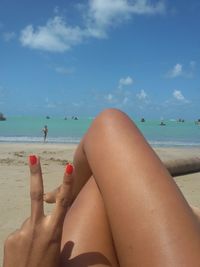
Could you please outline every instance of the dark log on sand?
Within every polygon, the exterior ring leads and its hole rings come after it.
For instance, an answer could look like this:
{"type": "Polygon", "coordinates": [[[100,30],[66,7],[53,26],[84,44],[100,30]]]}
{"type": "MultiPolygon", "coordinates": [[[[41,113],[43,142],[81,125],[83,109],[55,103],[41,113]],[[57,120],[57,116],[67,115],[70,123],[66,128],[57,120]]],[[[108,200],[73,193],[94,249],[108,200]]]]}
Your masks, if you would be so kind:
{"type": "Polygon", "coordinates": [[[200,172],[200,157],[194,157],[196,158],[183,159],[179,159],[175,160],[165,161],[163,162],[166,167],[172,176],[174,177],[182,175],[190,174],[198,172],[200,172]]]}

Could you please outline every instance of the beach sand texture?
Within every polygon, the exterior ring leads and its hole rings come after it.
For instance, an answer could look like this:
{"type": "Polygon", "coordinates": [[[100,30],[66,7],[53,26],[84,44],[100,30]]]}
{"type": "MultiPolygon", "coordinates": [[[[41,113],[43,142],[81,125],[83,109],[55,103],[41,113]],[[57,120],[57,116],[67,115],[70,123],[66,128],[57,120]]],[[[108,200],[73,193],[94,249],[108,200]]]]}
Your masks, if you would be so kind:
{"type": "MultiPolygon", "coordinates": [[[[3,259],[3,243],[8,234],[19,228],[22,222],[29,216],[30,212],[29,187],[29,172],[27,162],[28,155],[32,154],[36,154],[40,156],[43,173],[45,191],[51,190],[60,184],[63,175],[64,167],[67,161],[72,161],[72,160],[76,145],[62,144],[14,144],[0,143],[0,194],[1,198],[0,205],[0,213],[0,263],[3,259]]],[[[174,179],[190,204],[200,207],[200,173],[193,174],[184,176],[180,176],[174,179]]],[[[168,160],[200,156],[200,148],[155,148],[156,152],[162,160],[168,160]]],[[[52,205],[45,204],[45,210],[47,213],[51,211],[52,205]]]]}

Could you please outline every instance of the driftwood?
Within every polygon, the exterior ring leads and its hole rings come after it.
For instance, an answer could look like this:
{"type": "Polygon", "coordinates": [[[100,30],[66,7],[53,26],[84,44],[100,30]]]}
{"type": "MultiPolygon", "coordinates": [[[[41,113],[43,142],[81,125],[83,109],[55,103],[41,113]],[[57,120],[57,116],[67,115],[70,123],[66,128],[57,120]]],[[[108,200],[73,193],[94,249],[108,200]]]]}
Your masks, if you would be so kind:
{"type": "Polygon", "coordinates": [[[179,159],[175,160],[165,161],[163,162],[166,167],[172,176],[174,177],[182,175],[190,174],[193,173],[200,172],[200,157],[194,157],[196,158],[183,159],[179,159]]]}

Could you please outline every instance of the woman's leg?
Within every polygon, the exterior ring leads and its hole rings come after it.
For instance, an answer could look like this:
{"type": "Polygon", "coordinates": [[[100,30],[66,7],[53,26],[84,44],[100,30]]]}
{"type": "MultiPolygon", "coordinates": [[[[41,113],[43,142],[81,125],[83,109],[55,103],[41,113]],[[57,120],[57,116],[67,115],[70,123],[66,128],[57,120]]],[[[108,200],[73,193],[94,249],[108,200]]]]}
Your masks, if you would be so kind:
{"type": "Polygon", "coordinates": [[[63,228],[63,232],[61,250],[61,267],[75,267],[100,266],[98,267],[109,266],[116,267],[118,266],[114,249],[111,234],[106,216],[103,202],[96,184],[92,177],[86,184],[81,191],[68,212],[66,216],[63,228]]]}
{"type": "Polygon", "coordinates": [[[74,158],[75,174],[75,188],[74,195],[75,197],[92,172],[99,188],[102,196],[112,233],[119,261],[120,267],[141,266],[163,266],[182,266],[199,266],[200,258],[200,228],[198,222],[191,209],[168,172],[164,166],[133,123],[125,114],[117,110],[107,110],[100,114],[95,120],[78,148],[74,158]]]}

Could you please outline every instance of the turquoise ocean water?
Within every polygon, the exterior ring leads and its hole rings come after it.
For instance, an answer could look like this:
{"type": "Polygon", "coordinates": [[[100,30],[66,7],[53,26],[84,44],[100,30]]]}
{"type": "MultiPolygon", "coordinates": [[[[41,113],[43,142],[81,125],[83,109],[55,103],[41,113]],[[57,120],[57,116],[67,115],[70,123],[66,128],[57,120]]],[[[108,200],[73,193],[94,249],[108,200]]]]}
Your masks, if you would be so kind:
{"type": "MultiPolygon", "coordinates": [[[[53,118],[47,119],[43,117],[10,117],[5,121],[0,121],[0,142],[17,142],[38,143],[43,142],[42,128],[47,125],[49,129],[47,140],[50,143],[78,143],[92,122],[93,118],[80,118],[77,120],[58,118],[53,118]]],[[[200,125],[195,125],[194,121],[186,121],[183,123],[179,123],[175,121],[165,121],[166,125],[164,126],[160,126],[160,121],[147,121],[145,122],[135,121],[138,127],[151,145],[154,146],[175,146],[200,147],[200,125]]]]}

